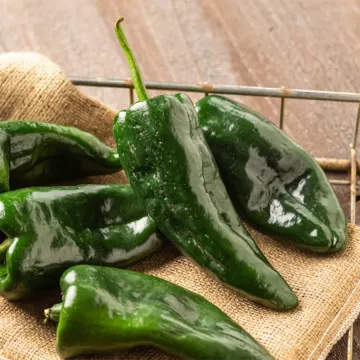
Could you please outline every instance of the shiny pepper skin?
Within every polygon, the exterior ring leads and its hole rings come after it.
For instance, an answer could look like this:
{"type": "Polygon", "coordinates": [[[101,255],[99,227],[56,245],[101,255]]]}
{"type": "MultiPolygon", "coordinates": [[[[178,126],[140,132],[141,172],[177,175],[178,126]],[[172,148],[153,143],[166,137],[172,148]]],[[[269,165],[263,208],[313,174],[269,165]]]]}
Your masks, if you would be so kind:
{"type": "Polygon", "coordinates": [[[83,185],[70,187],[42,187],[16,190],[0,194],[0,230],[8,237],[0,245],[0,259],[3,263],[0,267],[0,295],[12,300],[17,299],[41,289],[46,289],[56,285],[63,271],[75,264],[90,264],[123,267],[137,262],[160,248],[162,241],[157,234],[157,228],[153,220],[148,217],[137,201],[129,185],[83,185]]]}
{"type": "Polygon", "coordinates": [[[205,271],[242,295],[265,306],[279,310],[288,310],[297,306],[298,298],[282,277],[270,264],[240,221],[224,186],[214,159],[202,133],[194,106],[189,97],[183,94],[165,95],[149,98],[137,63],[121,26],[122,18],[116,23],[115,32],[127,58],[134,85],[139,101],[131,106],[127,111],[120,111],[114,119],[114,135],[120,160],[135,194],[147,213],[156,223],[160,231],[194,262],[205,271]]]}
{"type": "Polygon", "coordinates": [[[186,95],[181,94],[173,96],[164,95],[136,103],[127,110],[119,113],[115,120],[114,133],[120,158],[123,166],[136,195],[148,214],[157,224],[161,232],[198,265],[219,280],[248,298],[271,308],[282,310],[291,309],[297,305],[297,297],[276,270],[272,267],[241,223],[229,198],[212,155],[202,134],[194,107],[190,99],[186,95]]]}
{"type": "Polygon", "coordinates": [[[205,138],[215,158],[225,185],[233,203],[240,216],[262,230],[290,241],[300,247],[317,252],[337,252],[346,246],[347,222],[336,196],[323,171],[312,156],[272,123],[258,113],[235,101],[221,96],[212,95],[202,98],[195,106],[205,138]]]}
{"type": "Polygon", "coordinates": [[[1,121],[0,126],[0,192],[8,191],[15,188],[38,185],[43,185],[52,181],[60,181],[83,176],[113,173],[122,169],[117,153],[93,135],[73,127],[47,123],[30,121],[1,121]]]}
{"type": "Polygon", "coordinates": [[[218,308],[202,297],[189,291],[159,278],[135,272],[117,269],[84,265],[69,268],[61,277],[60,285],[63,295],[63,302],[45,310],[46,317],[57,321],[57,352],[63,359],[84,354],[98,354],[115,352],[141,345],[154,346],[180,358],[186,360],[273,360],[272,356],[262,346],[218,308]]]}

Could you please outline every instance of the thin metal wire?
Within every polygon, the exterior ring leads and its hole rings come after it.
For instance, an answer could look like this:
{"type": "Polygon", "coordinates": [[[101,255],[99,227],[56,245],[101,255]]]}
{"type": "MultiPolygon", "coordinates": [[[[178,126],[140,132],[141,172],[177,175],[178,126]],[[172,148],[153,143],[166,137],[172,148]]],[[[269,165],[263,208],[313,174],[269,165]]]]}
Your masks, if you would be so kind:
{"type": "MultiPolygon", "coordinates": [[[[350,204],[351,218],[350,220],[352,224],[356,224],[356,204],[357,182],[357,159],[356,148],[359,128],[360,118],[360,104],[359,102],[357,115],[355,125],[354,127],[353,140],[350,146],[351,148],[351,174],[350,197],[350,204]]],[[[349,330],[348,334],[347,355],[347,360],[353,360],[353,349],[354,337],[353,324],[349,330]]]]}
{"type": "MultiPolygon", "coordinates": [[[[285,118],[285,98],[329,101],[350,102],[354,102],[358,103],[358,109],[352,141],[350,145],[351,156],[349,161],[345,159],[337,159],[319,158],[317,160],[323,168],[339,171],[347,171],[350,165],[350,180],[333,179],[329,179],[330,183],[334,185],[350,185],[350,195],[351,223],[355,224],[356,220],[356,195],[358,182],[357,181],[357,169],[359,165],[357,161],[356,147],[359,129],[360,119],[360,93],[335,92],[308,90],[281,88],[271,88],[242,86],[216,85],[207,83],[201,84],[171,83],[173,82],[145,82],[147,89],[164,90],[169,90],[204,93],[205,96],[210,93],[241,95],[250,96],[273,97],[281,98],[280,109],[280,122],[279,127],[283,129],[285,118]]],[[[128,88],[130,105],[134,102],[134,93],[132,81],[125,80],[98,78],[91,78],[71,77],[69,78],[75,85],[84,86],[95,86],[121,88],[128,88]]],[[[348,333],[347,360],[353,360],[353,325],[348,333]]]]}
{"type": "MultiPolygon", "coordinates": [[[[356,148],[357,141],[359,128],[360,118],[360,103],[359,101],[358,108],[358,109],[356,121],[354,129],[352,144],[352,148],[356,148]]],[[[355,160],[356,162],[356,159],[355,160]]]]}
{"type": "Polygon", "coordinates": [[[284,117],[285,100],[285,98],[283,97],[281,98],[280,113],[280,120],[279,125],[280,129],[283,129],[284,117]]]}
{"type": "Polygon", "coordinates": [[[348,338],[347,355],[347,360],[353,360],[353,352],[354,354],[353,347],[353,341],[354,343],[353,336],[353,325],[352,325],[349,330],[348,334],[348,338]]]}
{"type": "Polygon", "coordinates": [[[131,106],[134,102],[134,88],[130,88],[129,91],[129,98],[130,104],[131,106]]]}
{"type": "MultiPolygon", "coordinates": [[[[350,222],[355,225],[356,219],[356,207],[357,177],[356,153],[355,145],[357,137],[359,117],[357,119],[354,134],[354,138],[355,142],[350,146],[351,162],[352,162],[351,171],[350,197],[350,211],[351,213],[350,218],[350,222]]],[[[347,360],[353,360],[353,344],[354,340],[353,335],[353,324],[349,329],[348,333],[347,356],[347,360]]]]}
{"type": "MultiPolygon", "coordinates": [[[[208,83],[196,84],[165,82],[145,81],[145,85],[148,89],[193,92],[207,93],[226,94],[253,96],[301,99],[346,102],[360,102],[360,93],[336,92],[328,91],[306,90],[302,89],[276,88],[257,87],[247,86],[217,85],[208,83]]],[[[132,88],[133,86],[129,80],[98,78],[68,77],[74,85],[83,86],[95,86],[119,88],[132,88]]]]}
{"type": "MultiPolygon", "coordinates": [[[[331,158],[326,158],[316,157],[315,159],[318,163],[323,169],[324,171],[337,172],[350,172],[351,168],[351,160],[347,159],[331,158]]],[[[357,164],[358,172],[360,169],[360,162],[358,161],[357,160],[357,164]]]]}
{"type": "Polygon", "coordinates": [[[343,180],[333,179],[329,179],[329,182],[334,185],[349,185],[351,184],[350,180],[343,180]]]}

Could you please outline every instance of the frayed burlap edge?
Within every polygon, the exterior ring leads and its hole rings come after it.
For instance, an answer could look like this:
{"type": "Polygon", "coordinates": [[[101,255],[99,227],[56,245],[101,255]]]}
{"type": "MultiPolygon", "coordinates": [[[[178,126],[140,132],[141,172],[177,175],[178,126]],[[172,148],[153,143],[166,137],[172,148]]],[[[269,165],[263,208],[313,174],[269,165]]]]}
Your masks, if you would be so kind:
{"type": "Polygon", "coordinates": [[[349,310],[349,315],[344,317],[343,322],[337,332],[332,330],[332,326],[331,325],[325,330],[324,335],[308,358],[308,360],[315,359],[322,360],[326,360],[326,358],[335,344],[341,339],[355,321],[360,315],[360,282],[358,282],[351,295],[340,311],[338,316],[334,319],[334,323],[338,317],[341,317],[341,313],[347,313],[349,310]],[[316,355],[323,345],[323,350],[317,359],[316,355]],[[332,331],[334,333],[335,334],[331,335],[332,331]]]}

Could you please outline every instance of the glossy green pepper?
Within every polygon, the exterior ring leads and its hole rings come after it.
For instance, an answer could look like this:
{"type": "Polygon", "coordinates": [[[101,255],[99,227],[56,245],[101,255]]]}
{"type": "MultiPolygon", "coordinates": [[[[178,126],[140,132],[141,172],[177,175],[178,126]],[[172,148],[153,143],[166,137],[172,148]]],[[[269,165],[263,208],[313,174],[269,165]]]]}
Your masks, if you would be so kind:
{"type": "Polygon", "coordinates": [[[109,353],[141,345],[150,345],[161,349],[180,358],[190,360],[269,360],[274,358],[262,346],[218,308],[200,296],[164,280],[152,276],[130,271],[85,265],[78,265],[67,270],[61,277],[60,285],[63,295],[63,302],[45,310],[45,316],[58,322],[56,347],[59,355],[64,358],[85,354],[102,353],[109,353]]]}
{"type": "Polygon", "coordinates": [[[228,192],[239,215],[261,229],[271,234],[278,235],[292,241],[295,245],[317,252],[332,252],[342,250],[346,246],[347,222],[336,196],[323,171],[310,154],[298,145],[272,123],[256,112],[230,99],[220,96],[208,96],[203,98],[195,105],[201,126],[207,142],[215,158],[228,192]]]}
{"type": "Polygon", "coordinates": [[[63,271],[73,265],[81,263],[122,267],[137,262],[158,249],[162,241],[156,233],[156,226],[139,205],[129,185],[84,185],[71,187],[42,187],[16,190],[0,194],[0,229],[7,237],[0,246],[0,261],[4,263],[0,267],[0,295],[12,299],[17,299],[37,290],[56,285],[63,271]]]}
{"type": "Polygon", "coordinates": [[[41,185],[53,181],[61,180],[90,175],[108,174],[121,170],[121,165],[117,153],[91,134],[72,127],[39,122],[25,121],[1,121],[0,126],[0,192],[4,192],[12,188],[34,185],[41,185]]]}
{"type": "Polygon", "coordinates": [[[119,40],[128,58],[136,90],[140,101],[131,106],[127,111],[122,111],[116,116],[114,126],[114,135],[122,164],[136,195],[149,215],[157,224],[161,232],[185,254],[206,271],[243,295],[252,300],[274,309],[283,310],[294,308],[298,302],[297,297],[281,276],[270,264],[257,246],[254,240],[242,225],[229,198],[214,160],[202,134],[194,107],[190,99],[185,95],[163,95],[147,100],[146,91],[134,58],[126,42],[120,23],[118,21],[116,29],[119,40]]]}

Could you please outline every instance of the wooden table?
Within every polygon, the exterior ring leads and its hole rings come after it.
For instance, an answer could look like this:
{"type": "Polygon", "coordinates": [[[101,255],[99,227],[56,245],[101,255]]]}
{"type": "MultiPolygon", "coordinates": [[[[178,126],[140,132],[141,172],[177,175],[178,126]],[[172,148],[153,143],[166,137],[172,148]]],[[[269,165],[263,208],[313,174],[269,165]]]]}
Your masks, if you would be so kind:
{"type": "MultiPolygon", "coordinates": [[[[277,87],[303,88],[354,92],[359,91],[360,77],[360,2],[356,0],[299,0],[293,1],[281,0],[105,0],[2,0],[0,6],[0,52],[17,51],[35,51],[45,54],[62,67],[67,75],[129,78],[124,57],[113,32],[113,25],[119,14],[126,17],[125,25],[129,39],[139,59],[146,79],[162,81],[197,82],[208,81],[214,83],[277,87]]],[[[356,105],[295,100],[287,101],[285,131],[316,156],[348,158],[350,141],[356,112],[356,105]]],[[[97,98],[114,109],[124,108],[127,104],[127,91],[98,88],[83,88],[86,93],[97,98]]],[[[276,123],[279,118],[279,99],[243,97],[241,101],[261,112],[276,123]]],[[[329,359],[345,360],[346,356],[346,342],[344,338],[334,349],[329,359]]],[[[345,209],[349,214],[349,189],[345,187],[335,189],[345,209]]],[[[355,327],[355,350],[354,359],[360,359],[360,320],[355,327]]]]}

